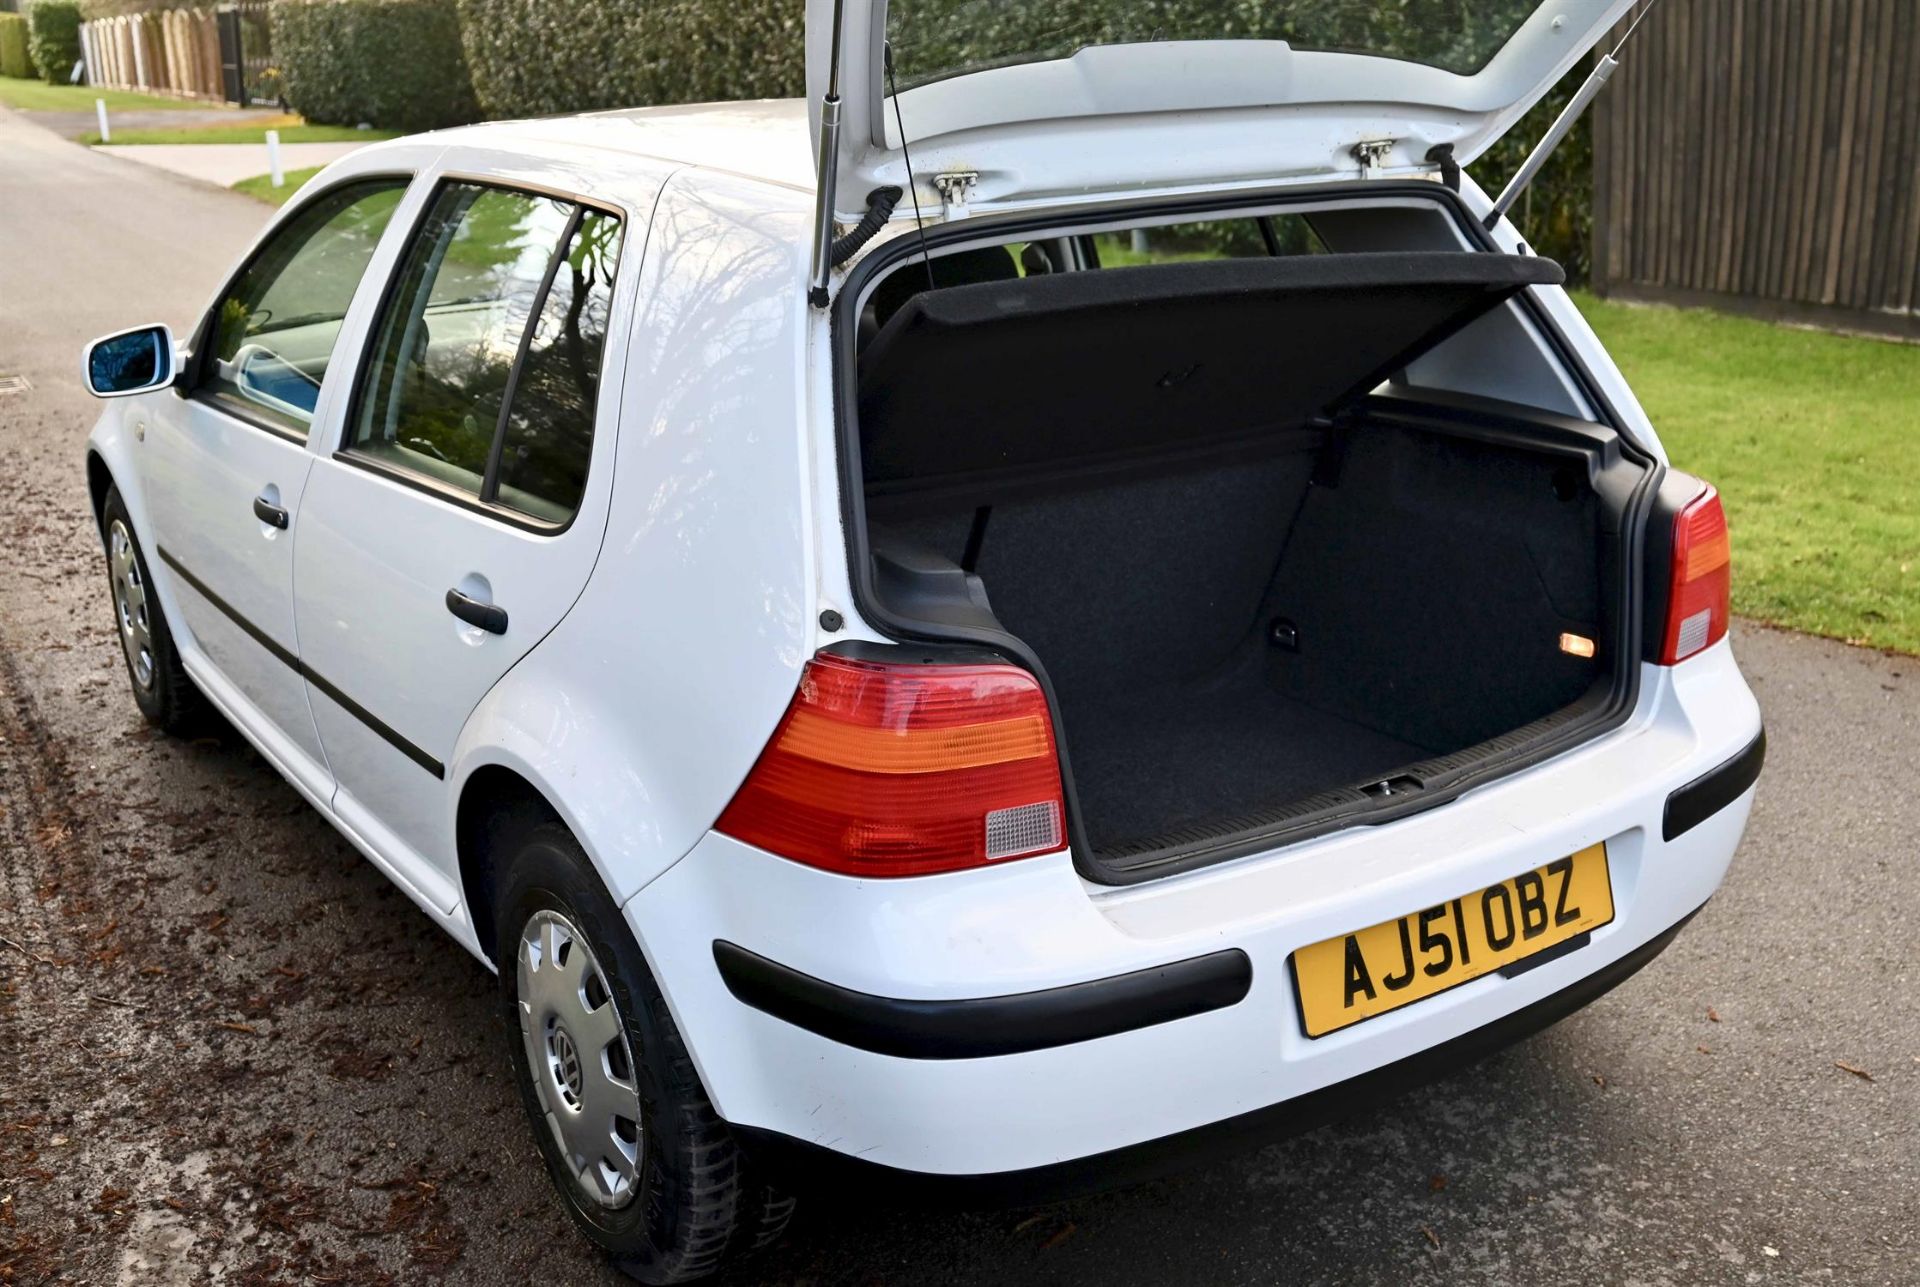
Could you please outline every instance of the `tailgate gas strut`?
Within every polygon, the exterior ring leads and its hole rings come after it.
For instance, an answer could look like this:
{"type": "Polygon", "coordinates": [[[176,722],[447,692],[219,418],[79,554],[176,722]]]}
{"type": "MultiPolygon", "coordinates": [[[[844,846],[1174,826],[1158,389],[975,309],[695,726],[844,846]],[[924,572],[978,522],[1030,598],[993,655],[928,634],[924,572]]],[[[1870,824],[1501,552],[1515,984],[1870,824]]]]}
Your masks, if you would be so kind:
{"type": "Polygon", "coordinates": [[[1532,183],[1557,149],[1602,90],[1619,65],[1618,55],[1658,0],[1649,0],[1611,52],[1602,55],[1592,72],[1498,197],[1483,223],[1488,230],[1494,229],[1532,183]]]}
{"type": "Polygon", "coordinates": [[[840,75],[843,0],[835,0],[826,88],[822,100],[817,155],[815,219],[809,278],[808,300],[815,307],[824,308],[828,302],[828,282],[831,269],[841,106],[840,75]]]}

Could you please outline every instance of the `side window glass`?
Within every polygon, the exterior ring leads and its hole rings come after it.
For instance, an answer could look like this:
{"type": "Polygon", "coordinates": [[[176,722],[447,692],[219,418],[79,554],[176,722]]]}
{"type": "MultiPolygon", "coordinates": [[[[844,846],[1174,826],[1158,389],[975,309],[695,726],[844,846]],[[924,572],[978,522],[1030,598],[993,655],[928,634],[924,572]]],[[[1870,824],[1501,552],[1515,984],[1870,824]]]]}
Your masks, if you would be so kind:
{"type": "Polygon", "coordinates": [[[611,302],[611,283],[620,248],[620,220],[600,211],[584,211],[556,271],[516,379],[505,422],[498,471],[498,503],[552,522],[562,522],[576,509],[584,490],[592,440],[600,368],[611,302]]]}
{"type": "Polygon", "coordinates": [[[620,221],[550,197],[456,182],[441,187],[410,249],[380,323],[348,442],[356,454],[544,521],[564,522],[583,490],[620,221]]]}
{"type": "Polygon", "coordinates": [[[407,187],[405,178],[345,185],[312,201],[277,232],[229,286],[211,323],[210,348],[198,387],[213,399],[301,438],[309,429],[325,370],[348,307],[382,234],[407,187]]]}

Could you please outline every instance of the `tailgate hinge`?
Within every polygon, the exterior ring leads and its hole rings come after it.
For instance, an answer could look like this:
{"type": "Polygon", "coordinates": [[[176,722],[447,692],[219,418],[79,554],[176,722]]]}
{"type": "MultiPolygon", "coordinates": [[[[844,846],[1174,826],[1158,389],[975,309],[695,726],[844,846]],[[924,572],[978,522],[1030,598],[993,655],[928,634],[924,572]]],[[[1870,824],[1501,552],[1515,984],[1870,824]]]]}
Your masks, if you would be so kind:
{"type": "Polygon", "coordinates": [[[956,171],[933,175],[931,181],[942,200],[942,219],[949,221],[965,218],[968,213],[968,202],[970,194],[980,178],[978,171],[956,171]]]}
{"type": "Polygon", "coordinates": [[[1382,139],[1362,140],[1351,147],[1350,154],[1359,164],[1361,178],[1365,179],[1378,177],[1383,163],[1396,144],[1396,139],[1382,139]]]}

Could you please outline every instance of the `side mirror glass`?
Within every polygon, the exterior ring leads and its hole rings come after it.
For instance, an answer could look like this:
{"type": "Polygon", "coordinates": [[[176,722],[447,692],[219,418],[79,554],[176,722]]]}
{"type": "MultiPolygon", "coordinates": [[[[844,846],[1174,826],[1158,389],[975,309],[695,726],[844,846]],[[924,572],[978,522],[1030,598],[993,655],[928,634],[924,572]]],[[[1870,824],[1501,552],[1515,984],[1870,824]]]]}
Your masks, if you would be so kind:
{"type": "Polygon", "coordinates": [[[84,359],[84,372],[89,390],[96,396],[104,398],[126,396],[172,385],[179,371],[180,359],[170,327],[161,323],[137,328],[98,339],[88,346],[84,359]]]}

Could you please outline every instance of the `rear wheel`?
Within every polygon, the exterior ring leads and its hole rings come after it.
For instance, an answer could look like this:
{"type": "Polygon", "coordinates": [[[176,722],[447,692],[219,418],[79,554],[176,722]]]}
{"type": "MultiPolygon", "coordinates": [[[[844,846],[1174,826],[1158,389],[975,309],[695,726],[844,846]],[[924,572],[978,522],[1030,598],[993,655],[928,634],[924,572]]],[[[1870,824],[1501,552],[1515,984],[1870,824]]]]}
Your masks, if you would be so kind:
{"type": "Polygon", "coordinates": [[[148,721],[169,734],[189,734],[199,730],[205,722],[207,704],[182,665],[157,595],[153,592],[150,575],[131,520],[117,488],[109,488],[103,508],[102,525],[114,619],[136,704],[148,721]]]}
{"type": "Polygon", "coordinates": [[[792,1211],[793,1201],[758,1180],[709,1102],[657,984],[601,881],[570,832],[547,814],[527,809],[496,822],[492,830],[500,884],[495,901],[502,996],[516,1080],[548,1171],[576,1224],[630,1275],[648,1284],[680,1283],[701,1277],[778,1236],[792,1211]]]}

